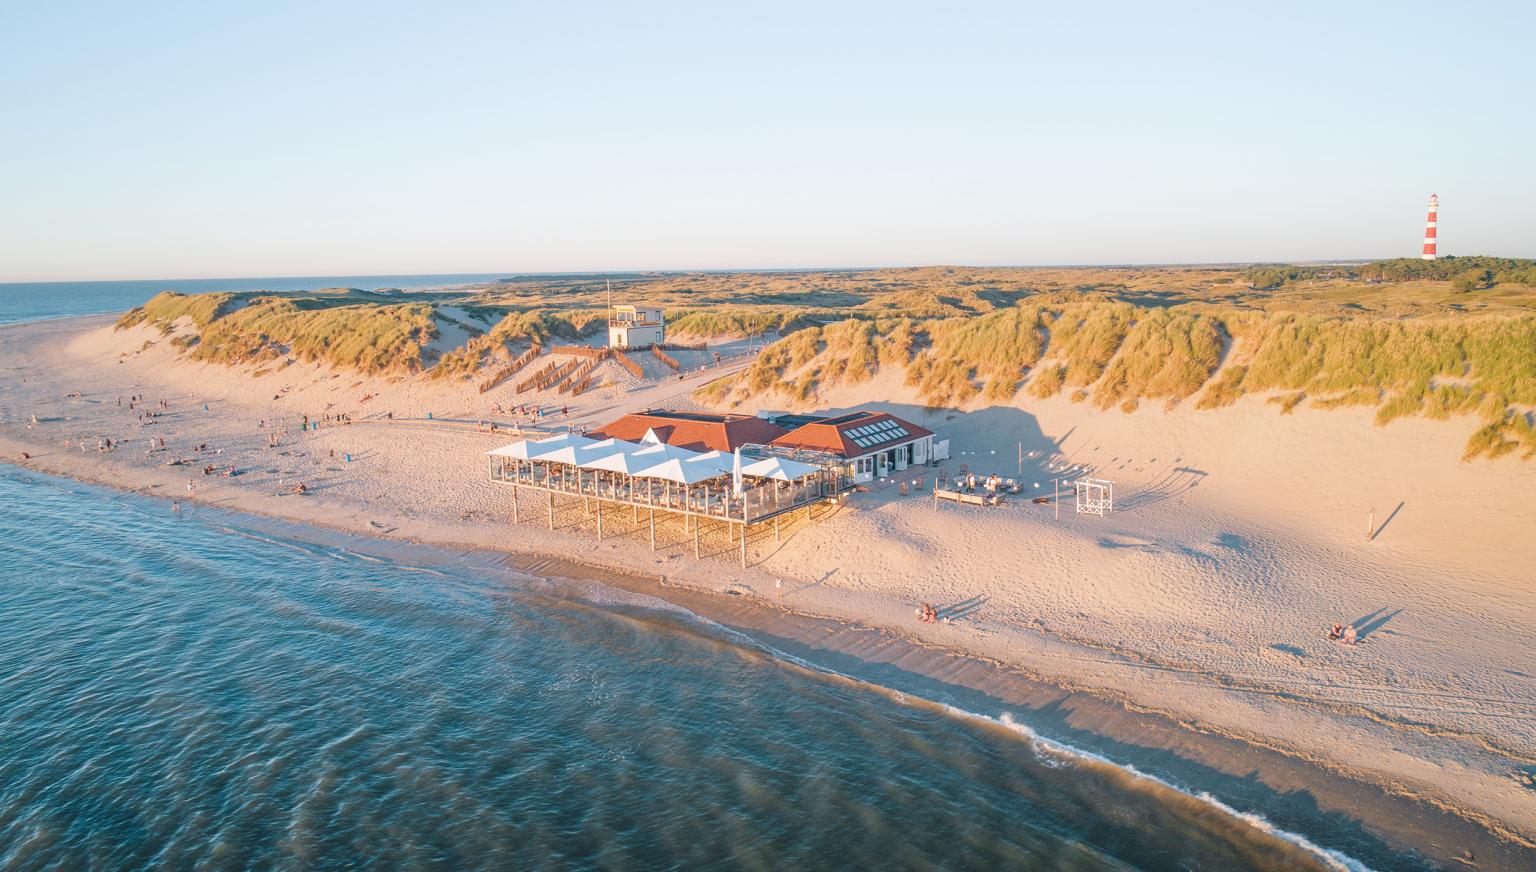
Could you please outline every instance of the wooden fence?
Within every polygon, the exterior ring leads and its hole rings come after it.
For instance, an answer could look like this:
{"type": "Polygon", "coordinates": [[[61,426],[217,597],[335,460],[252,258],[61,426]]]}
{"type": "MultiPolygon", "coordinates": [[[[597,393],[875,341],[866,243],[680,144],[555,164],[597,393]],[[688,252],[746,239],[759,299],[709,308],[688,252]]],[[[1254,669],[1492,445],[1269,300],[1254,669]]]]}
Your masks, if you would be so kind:
{"type": "Polygon", "coordinates": [[[526,367],[538,356],[541,350],[540,346],[536,342],[521,355],[509,365],[498,370],[487,379],[479,384],[478,391],[482,394],[501,384],[526,367]]]}
{"type": "Polygon", "coordinates": [[[587,346],[563,345],[551,347],[551,353],[577,356],[589,358],[605,359],[612,349],[587,346]]]}
{"type": "Polygon", "coordinates": [[[681,371],[681,364],[674,358],[668,354],[659,346],[653,344],[651,351],[655,357],[675,371],[681,371]]]}
{"type": "MultiPolygon", "coordinates": [[[[603,354],[589,359],[582,363],[569,374],[569,379],[561,383],[559,387],[560,393],[565,393],[572,390],[579,382],[584,388],[595,378],[594,371],[609,355],[609,349],[603,349],[603,354]]],[[[580,393],[579,389],[573,393],[580,393]]]]}
{"type": "Polygon", "coordinates": [[[598,377],[596,373],[589,373],[578,381],[572,380],[570,389],[570,393],[573,397],[578,396],[592,386],[598,377]]]}
{"type": "Polygon", "coordinates": [[[636,378],[644,378],[644,372],[641,366],[620,349],[613,349],[613,358],[636,378]]]}

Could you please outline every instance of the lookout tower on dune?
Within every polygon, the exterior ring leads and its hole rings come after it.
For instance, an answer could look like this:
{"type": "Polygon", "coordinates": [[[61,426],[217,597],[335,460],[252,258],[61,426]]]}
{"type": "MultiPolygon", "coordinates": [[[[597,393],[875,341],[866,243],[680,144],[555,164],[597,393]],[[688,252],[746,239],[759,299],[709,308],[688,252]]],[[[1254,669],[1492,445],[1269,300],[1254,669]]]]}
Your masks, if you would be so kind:
{"type": "Polygon", "coordinates": [[[1437,222],[1438,200],[1437,194],[1432,193],[1428,201],[1428,214],[1423,243],[1422,259],[1431,261],[1437,258],[1437,222]]]}
{"type": "Polygon", "coordinates": [[[665,330],[662,309],[658,307],[640,307],[629,305],[618,305],[611,307],[609,323],[609,346],[613,348],[643,347],[662,344],[665,340],[665,330]]]}

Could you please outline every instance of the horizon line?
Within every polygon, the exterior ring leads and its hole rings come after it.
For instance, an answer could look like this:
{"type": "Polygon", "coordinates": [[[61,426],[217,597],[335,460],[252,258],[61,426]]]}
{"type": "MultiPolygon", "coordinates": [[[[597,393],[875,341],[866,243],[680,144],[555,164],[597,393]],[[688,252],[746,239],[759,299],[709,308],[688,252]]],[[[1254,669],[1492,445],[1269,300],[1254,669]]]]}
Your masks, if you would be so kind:
{"type": "MultiPolygon", "coordinates": [[[[11,285],[60,285],[64,284],[226,281],[254,281],[288,279],[403,278],[433,277],[444,278],[497,276],[505,278],[571,276],[680,275],[691,274],[857,272],[885,270],[947,268],[994,269],[1124,269],[1147,268],[1234,268],[1259,265],[1355,265],[1395,259],[1419,259],[1406,255],[1395,258],[1380,257],[1212,261],[1125,262],[1009,264],[923,263],[846,266],[758,267],[690,267],[643,269],[470,271],[466,272],[277,274],[250,276],[209,276],[130,278],[89,278],[0,281],[0,287],[11,285]]],[[[1439,259],[1451,259],[1458,255],[1442,255],[1439,259]]]]}

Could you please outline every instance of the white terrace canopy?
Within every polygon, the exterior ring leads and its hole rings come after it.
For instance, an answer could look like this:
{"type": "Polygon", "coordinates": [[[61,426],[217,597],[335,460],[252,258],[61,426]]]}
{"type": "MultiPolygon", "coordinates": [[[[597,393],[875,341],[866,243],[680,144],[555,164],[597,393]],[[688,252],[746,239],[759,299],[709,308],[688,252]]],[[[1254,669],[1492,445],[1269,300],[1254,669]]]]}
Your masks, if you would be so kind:
{"type": "Polygon", "coordinates": [[[598,500],[599,535],[604,501],[633,505],[636,518],[643,507],[651,514],[653,548],[655,510],[692,517],[696,533],[697,519],[706,518],[743,526],[767,520],[844,492],[850,486],[840,460],[832,458],[822,466],[781,457],[739,456],[721,451],[696,452],[661,442],[634,443],[616,439],[594,440],[568,433],[536,440],[520,440],[487,452],[490,480],[514,486],[514,519],[518,521],[517,491],[524,488],[547,492],[551,529],[554,524],[556,494],[598,500]]]}
{"type": "Polygon", "coordinates": [[[772,456],[749,463],[742,468],[742,475],[781,481],[793,481],[816,473],[821,469],[813,465],[782,457],[772,456]]]}

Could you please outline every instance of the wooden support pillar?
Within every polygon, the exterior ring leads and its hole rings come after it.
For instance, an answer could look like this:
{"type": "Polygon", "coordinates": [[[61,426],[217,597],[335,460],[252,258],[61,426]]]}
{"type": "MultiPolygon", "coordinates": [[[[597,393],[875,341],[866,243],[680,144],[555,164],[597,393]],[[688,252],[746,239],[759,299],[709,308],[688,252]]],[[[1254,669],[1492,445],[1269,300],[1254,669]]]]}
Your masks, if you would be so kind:
{"type": "Polygon", "coordinates": [[[740,552],[741,566],[744,570],[747,565],[747,551],[746,547],[747,529],[747,525],[745,521],[741,524],[740,537],[740,552]]]}
{"type": "Polygon", "coordinates": [[[513,509],[514,523],[520,523],[518,496],[519,490],[518,486],[514,484],[513,489],[513,509]]]}
{"type": "Polygon", "coordinates": [[[696,560],[700,559],[701,555],[700,544],[700,531],[696,522],[693,529],[694,535],[694,547],[696,560]]]}
{"type": "Polygon", "coordinates": [[[655,528],[655,518],[654,509],[649,509],[650,542],[652,552],[656,551],[655,528]]]}
{"type": "Polygon", "coordinates": [[[603,529],[602,504],[602,500],[597,500],[595,506],[597,521],[597,538],[599,542],[602,540],[603,529]]]}
{"type": "Polygon", "coordinates": [[[554,495],[553,491],[548,491],[548,525],[550,530],[554,530],[554,495]]]}

